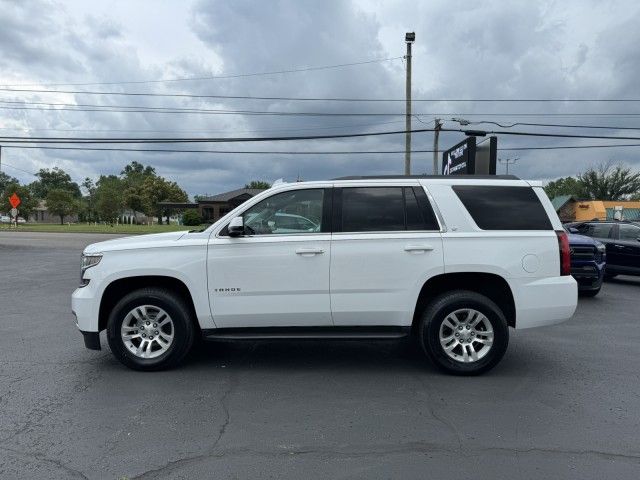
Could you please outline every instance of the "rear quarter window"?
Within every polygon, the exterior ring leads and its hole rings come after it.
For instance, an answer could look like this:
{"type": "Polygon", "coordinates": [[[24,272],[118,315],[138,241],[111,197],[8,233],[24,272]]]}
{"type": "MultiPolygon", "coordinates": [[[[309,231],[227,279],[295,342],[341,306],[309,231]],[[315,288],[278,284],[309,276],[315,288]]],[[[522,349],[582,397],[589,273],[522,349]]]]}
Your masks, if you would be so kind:
{"type": "Polygon", "coordinates": [[[553,230],[552,225],[545,210],[532,187],[496,186],[477,186],[457,185],[452,188],[479,228],[486,230],[553,230]]]}

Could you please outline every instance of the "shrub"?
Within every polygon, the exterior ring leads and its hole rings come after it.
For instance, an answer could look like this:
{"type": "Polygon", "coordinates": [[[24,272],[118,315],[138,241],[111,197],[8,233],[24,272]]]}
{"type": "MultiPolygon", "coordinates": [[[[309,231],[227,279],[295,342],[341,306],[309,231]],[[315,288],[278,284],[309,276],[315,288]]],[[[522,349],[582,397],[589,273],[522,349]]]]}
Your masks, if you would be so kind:
{"type": "Polygon", "coordinates": [[[184,226],[196,226],[201,225],[203,221],[200,215],[197,210],[188,210],[184,212],[182,218],[184,226]]]}

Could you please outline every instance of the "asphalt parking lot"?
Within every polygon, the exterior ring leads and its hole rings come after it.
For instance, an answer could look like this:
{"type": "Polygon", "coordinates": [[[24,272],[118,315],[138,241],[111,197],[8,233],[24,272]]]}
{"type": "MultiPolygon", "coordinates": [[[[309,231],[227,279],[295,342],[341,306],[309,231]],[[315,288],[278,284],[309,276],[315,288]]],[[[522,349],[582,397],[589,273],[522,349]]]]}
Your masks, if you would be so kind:
{"type": "Polygon", "coordinates": [[[70,295],[78,282],[79,256],[83,245],[108,238],[100,235],[25,234],[0,231],[0,478],[79,478],[102,479],[139,478],[481,478],[504,479],[555,478],[640,478],[640,319],[639,306],[640,280],[625,276],[604,285],[602,293],[594,299],[581,299],[576,317],[561,325],[512,333],[510,348],[502,363],[490,373],[476,378],[454,378],[437,372],[410,342],[286,342],[206,344],[183,367],[169,372],[141,373],[130,371],[113,360],[103,337],[101,353],[85,349],[70,314],[70,295]]]}

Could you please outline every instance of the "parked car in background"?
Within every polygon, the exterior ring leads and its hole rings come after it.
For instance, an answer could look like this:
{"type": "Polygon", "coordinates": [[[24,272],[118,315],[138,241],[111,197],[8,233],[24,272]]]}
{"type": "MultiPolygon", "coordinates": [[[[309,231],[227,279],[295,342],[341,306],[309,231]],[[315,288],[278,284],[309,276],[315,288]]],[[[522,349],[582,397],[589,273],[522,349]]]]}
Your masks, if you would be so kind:
{"type": "Polygon", "coordinates": [[[640,223],[629,221],[615,221],[591,221],[566,224],[568,231],[596,239],[606,246],[606,269],[605,278],[612,278],[619,274],[640,276],[640,223]]]}
{"type": "Polygon", "coordinates": [[[606,248],[603,243],[593,238],[575,233],[571,233],[571,229],[567,228],[569,241],[571,261],[571,273],[578,284],[578,290],[581,295],[591,297],[595,296],[600,292],[605,273],[606,261],[606,248]]]}
{"type": "Polygon", "coordinates": [[[20,224],[25,224],[26,222],[26,220],[22,217],[18,217],[17,219],[17,223],[20,224]]]}
{"type": "Polygon", "coordinates": [[[11,218],[9,216],[3,215],[1,216],[0,217],[0,223],[7,223],[7,224],[11,222],[11,218]]]}

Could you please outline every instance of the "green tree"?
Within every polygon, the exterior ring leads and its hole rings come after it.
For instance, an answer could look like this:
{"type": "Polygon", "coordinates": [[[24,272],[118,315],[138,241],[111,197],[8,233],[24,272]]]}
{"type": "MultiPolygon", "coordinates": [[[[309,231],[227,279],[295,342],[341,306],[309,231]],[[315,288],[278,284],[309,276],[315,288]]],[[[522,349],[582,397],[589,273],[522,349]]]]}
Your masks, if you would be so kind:
{"type": "Polygon", "coordinates": [[[13,184],[19,184],[19,180],[15,178],[10,176],[3,172],[0,172],[0,192],[4,192],[5,189],[8,185],[13,184]]]}
{"type": "Polygon", "coordinates": [[[610,164],[603,164],[595,168],[591,168],[582,173],[578,176],[578,180],[581,184],[586,198],[594,200],[621,200],[626,199],[638,194],[640,191],[640,173],[634,172],[629,168],[621,165],[613,166],[610,164]]]}
{"type": "Polygon", "coordinates": [[[82,198],[84,220],[89,221],[96,221],[97,217],[96,204],[96,192],[97,188],[95,184],[91,178],[86,177],[81,185],[84,189],[86,191],[86,195],[82,198]]]}
{"type": "Polygon", "coordinates": [[[78,199],[74,197],[70,191],[63,189],[50,189],[45,198],[47,207],[50,214],[60,216],[60,225],[64,224],[64,217],[77,213],[79,208],[78,199]]]}
{"type": "Polygon", "coordinates": [[[143,212],[149,217],[156,215],[158,218],[158,223],[162,225],[162,217],[169,214],[169,210],[158,204],[161,202],[188,202],[188,194],[178,186],[176,182],[170,181],[158,176],[149,176],[144,179],[141,190],[143,199],[144,208],[143,212]]]}
{"type": "Polygon", "coordinates": [[[548,183],[544,188],[544,189],[550,199],[564,195],[572,195],[578,198],[584,198],[585,192],[582,184],[576,177],[564,177],[548,183]]]}
{"type": "Polygon", "coordinates": [[[44,199],[50,190],[57,189],[69,191],[73,196],[77,198],[81,197],[81,193],[79,185],[71,179],[70,175],[63,170],[55,166],[53,169],[40,169],[36,175],[39,179],[28,185],[36,198],[44,199]]]}
{"type": "Polygon", "coordinates": [[[264,181],[254,180],[249,183],[245,184],[245,188],[250,189],[269,189],[271,186],[271,184],[264,181]]]}
{"type": "Polygon", "coordinates": [[[113,224],[123,209],[122,181],[118,176],[111,175],[109,176],[101,176],[96,184],[96,209],[101,219],[113,224]]]}
{"type": "Polygon", "coordinates": [[[2,192],[2,197],[0,201],[0,211],[5,212],[9,212],[12,208],[10,204],[9,199],[14,193],[17,194],[22,203],[18,206],[19,216],[28,219],[30,215],[34,212],[38,205],[38,200],[32,194],[29,187],[21,185],[16,181],[15,182],[7,184],[2,192]]]}
{"type": "Polygon", "coordinates": [[[134,161],[124,167],[120,174],[123,184],[123,198],[124,206],[134,211],[144,211],[145,205],[145,200],[142,188],[143,183],[146,178],[152,178],[157,176],[154,168],[150,166],[145,166],[138,162],[134,161]]]}

